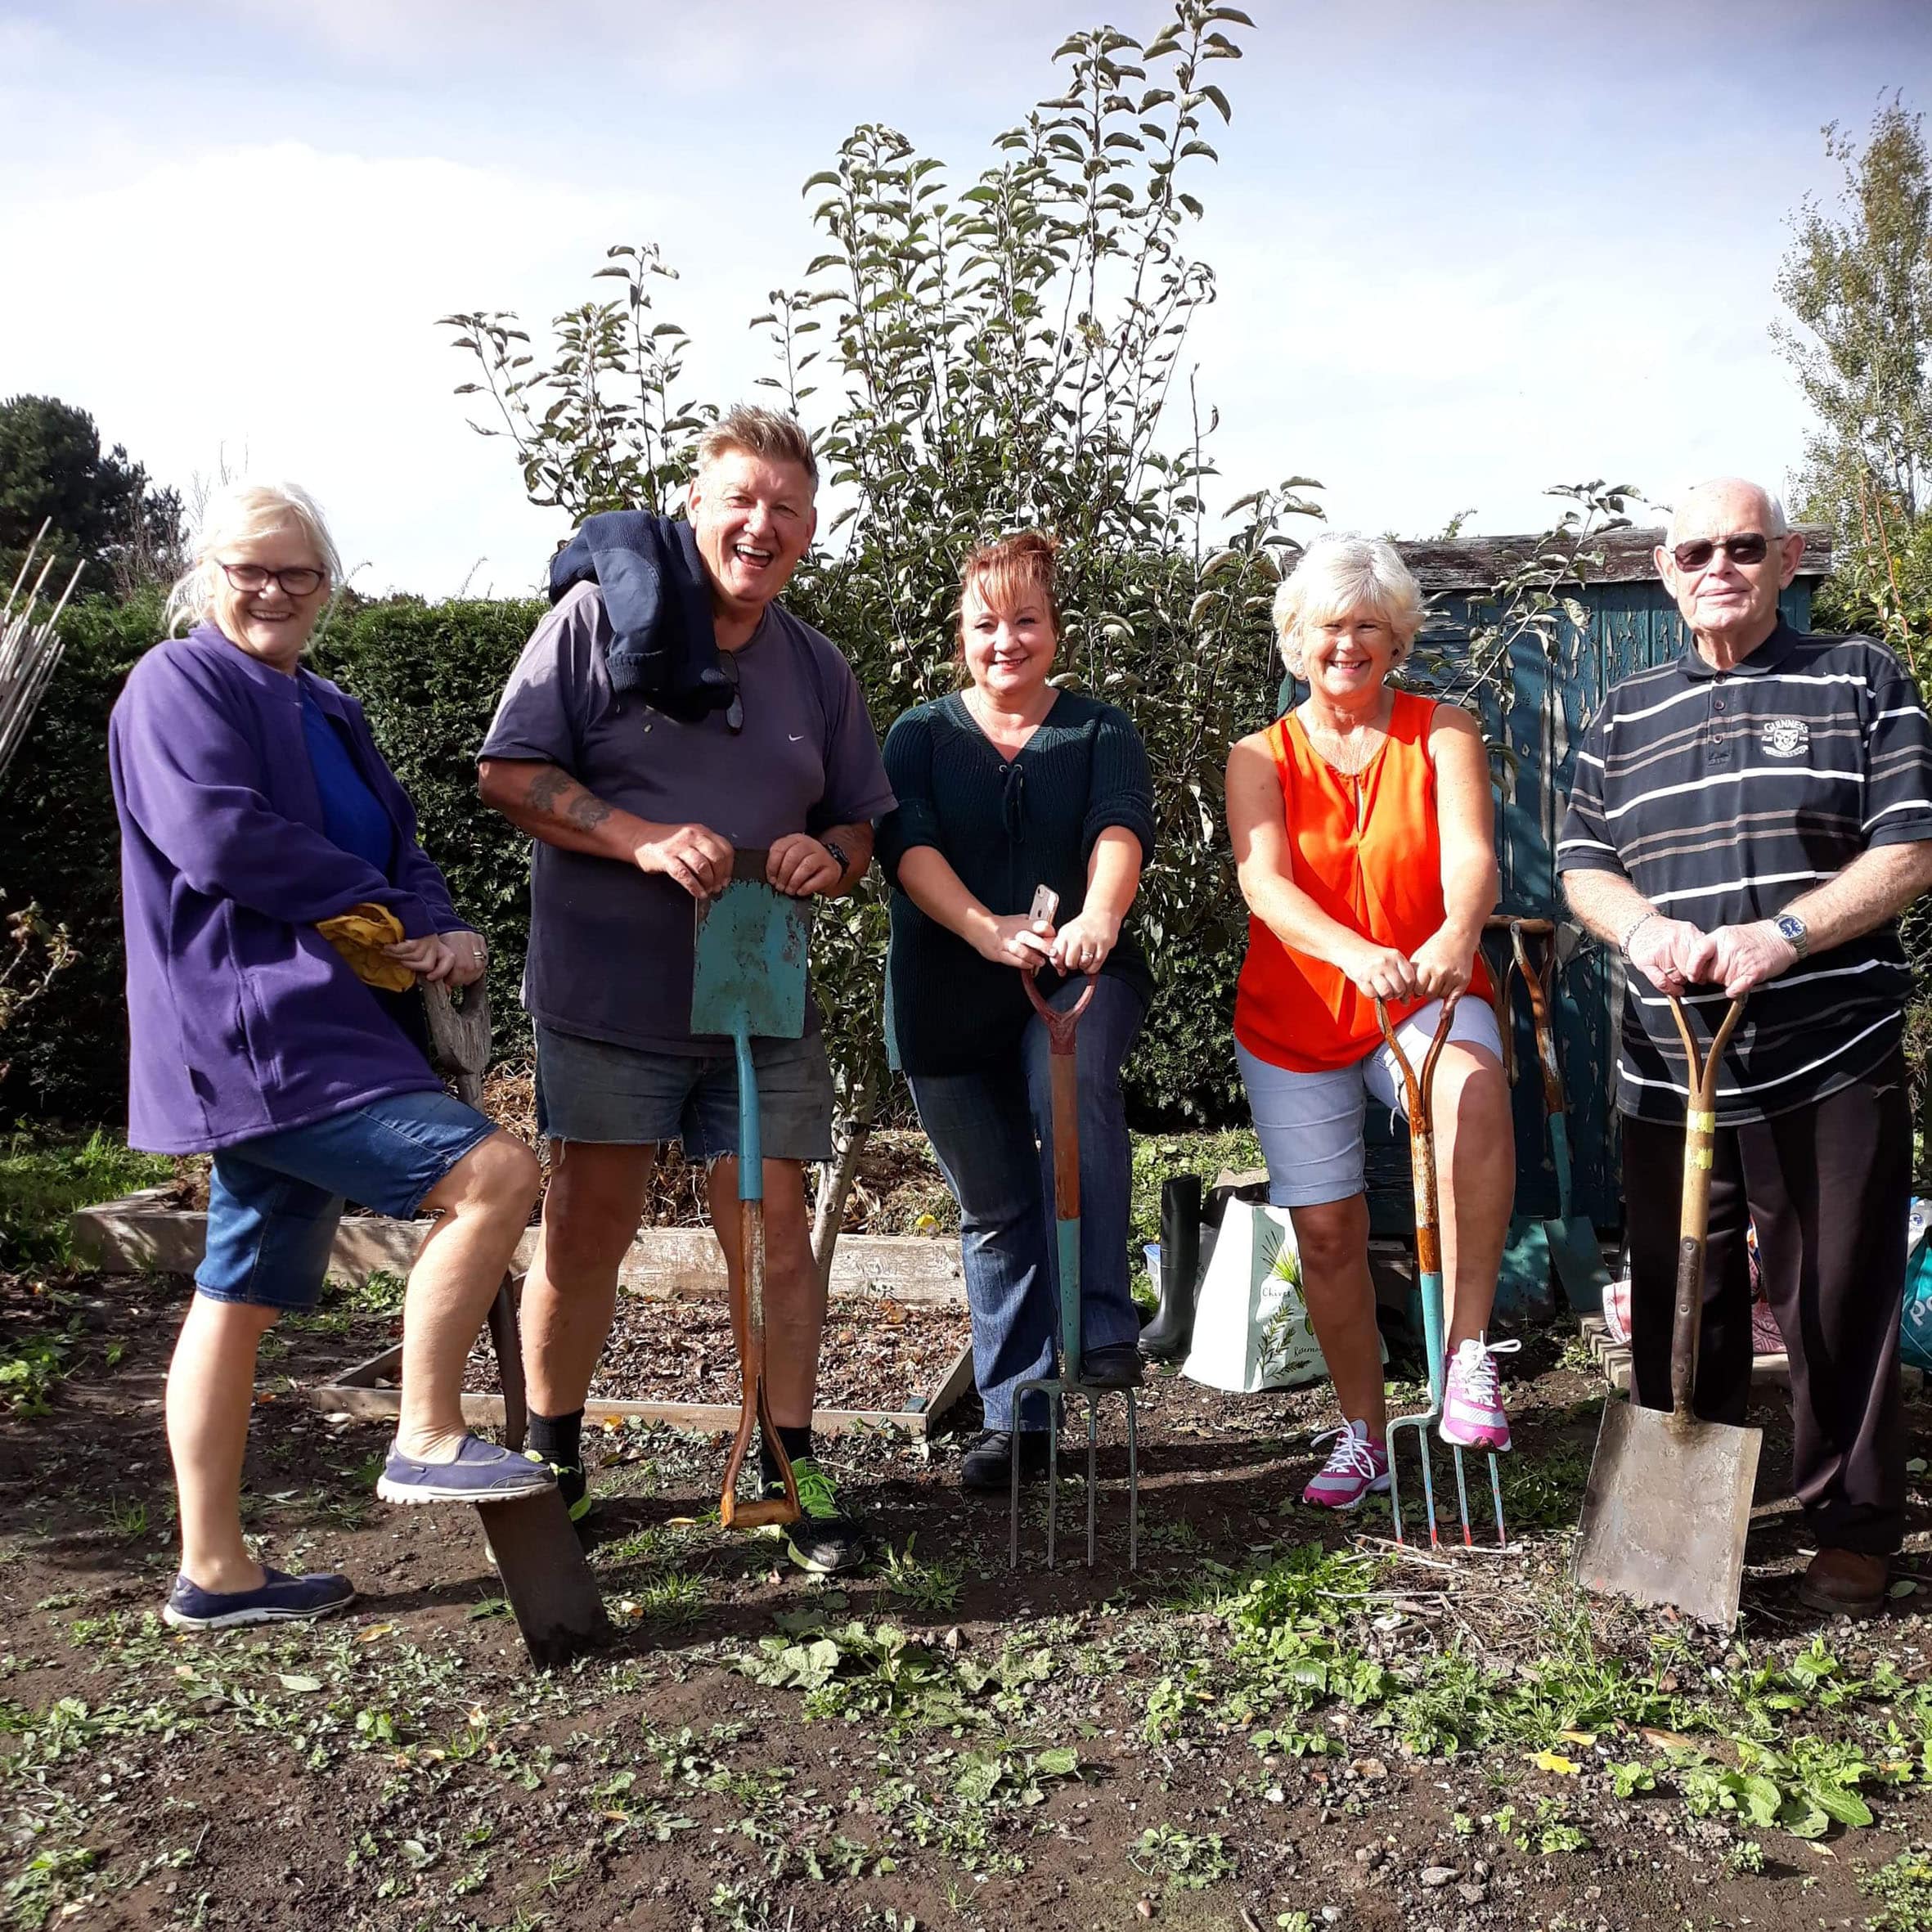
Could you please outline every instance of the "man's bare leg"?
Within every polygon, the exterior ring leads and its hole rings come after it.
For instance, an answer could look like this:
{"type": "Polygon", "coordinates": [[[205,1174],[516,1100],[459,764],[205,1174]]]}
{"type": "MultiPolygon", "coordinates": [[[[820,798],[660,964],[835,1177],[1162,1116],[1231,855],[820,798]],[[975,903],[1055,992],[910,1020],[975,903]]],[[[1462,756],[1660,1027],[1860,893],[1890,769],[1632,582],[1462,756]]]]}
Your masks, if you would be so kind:
{"type": "Polygon", "coordinates": [[[537,1243],[522,1305],[522,1335],[534,1449],[546,1453],[537,1437],[537,1419],[569,1417],[581,1411],[614,1315],[619,1268],[640,1222],[656,1151],[654,1146],[552,1141],[550,1181],[537,1243]]]}

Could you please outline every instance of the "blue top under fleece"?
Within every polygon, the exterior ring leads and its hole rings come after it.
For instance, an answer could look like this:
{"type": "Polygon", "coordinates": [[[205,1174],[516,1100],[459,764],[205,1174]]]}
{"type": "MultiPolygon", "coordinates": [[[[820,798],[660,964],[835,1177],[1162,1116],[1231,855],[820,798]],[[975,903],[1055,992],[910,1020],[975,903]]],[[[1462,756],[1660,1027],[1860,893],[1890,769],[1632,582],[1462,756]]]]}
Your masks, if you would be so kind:
{"type": "Polygon", "coordinates": [[[388,812],[357,769],[347,744],[306,686],[302,690],[302,724],[321,808],[324,834],[330,842],[388,875],[394,856],[395,826],[388,812]]]}

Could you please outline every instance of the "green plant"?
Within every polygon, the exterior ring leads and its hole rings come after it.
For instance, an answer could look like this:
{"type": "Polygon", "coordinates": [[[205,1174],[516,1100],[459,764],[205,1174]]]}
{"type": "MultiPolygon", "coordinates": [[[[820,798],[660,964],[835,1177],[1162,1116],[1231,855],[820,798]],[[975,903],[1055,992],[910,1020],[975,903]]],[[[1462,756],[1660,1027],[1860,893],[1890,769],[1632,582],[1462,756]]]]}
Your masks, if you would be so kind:
{"type": "Polygon", "coordinates": [[[1923,1848],[1915,1848],[1902,1853],[1877,1870],[1859,1875],[1859,1890],[1879,1903],[1879,1911],[1867,1922],[1871,1932],[1932,1932],[1932,1858],[1923,1848]]]}
{"type": "Polygon", "coordinates": [[[57,1268],[71,1265],[68,1219],[75,1210],[163,1183],[172,1176],[174,1164],[168,1157],[133,1152],[116,1137],[97,1130],[83,1140],[52,1140],[18,1130],[0,1145],[0,1266],[57,1268]]]}
{"type": "Polygon", "coordinates": [[[963,1588],[964,1565],[941,1560],[924,1561],[914,1556],[915,1537],[909,1537],[903,1550],[890,1543],[886,1544],[884,1578],[888,1589],[927,1614],[948,1612],[957,1607],[963,1588]]]}
{"type": "Polygon", "coordinates": [[[1165,1822],[1144,1829],[1129,1857],[1134,1867],[1148,1876],[1164,1880],[1170,1889],[1197,1890],[1205,1889],[1233,1875],[1238,1867],[1219,1835],[1195,1835],[1184,1832],[1171,1824],[1165,1822]]]}

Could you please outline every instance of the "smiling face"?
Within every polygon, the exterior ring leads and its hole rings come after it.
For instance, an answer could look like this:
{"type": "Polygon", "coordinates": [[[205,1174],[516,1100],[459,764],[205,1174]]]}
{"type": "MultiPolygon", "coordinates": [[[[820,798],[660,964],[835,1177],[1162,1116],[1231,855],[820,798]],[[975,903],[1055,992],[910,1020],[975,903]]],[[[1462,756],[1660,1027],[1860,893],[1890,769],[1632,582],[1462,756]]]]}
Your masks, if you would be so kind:
{"type": "Polygon", "coordinates": [[[1359,607],[1338,616],[1305,625],[1299,637],[1305,676],[1313,692],[1343,710],[1358,710],[1378,700],[1383,683],[1402,653],[1395,633],[1387,618],[1373,607],[1359,607]]]}
{"type": "Polygon", "coordinates": [[[1772,512],[1764,491],[1746,481],[1726,479],[1691,492],[1673,515],[1667,543],[1655,552],[1659,569],[1687,624],[1701,637],[1721,640],[1728,655],[1742,656],[1768,637],[1777,624],[1778,593],[1792,580],[1804,547],[1802,536],[1772,537],[1772,512]],[[1768,538],[1764,557],[1755,562],[1739,562],[1727,554],[1724,540],[1755,534],[1768,538]],[[1692,569],[1678,565],[1674,550],[1701,539],[1715,546],[1708,563],[1692,569]]]}
{"type": "Polygon", "coordinates": [[[263,532],[222,546],[212,564],[212,616],[222,632],[240,648],[284,672],[293,673],[330,593],[326,564],[307,532],[292,519],[263,532]],[[315,588],[293,596],[272,577],[255,590],[237,587],[222,566],[242,573],[254,567],[271,572],[309,570],[321,573],[315,588]]]}
{"type": "Polygon", "coordinates": [[[714,604],[721,615],[741,618],[757,614],[781,593],[811,542],[816,526],[811,479],[798,465],[729,448],[704,466],[690,488],[689,510],[696,542],[712,583],[714,604]]]}
{"type": "Polygon", "coordinates": [[[996,608],[977,582],[968,585],[963,595],[960,620],[963,655],[968,672],[978,692],[1005,711],[1022,709],[1039,694],[1053,667],[1057,640],[1046,600],[1042,594],[1018,586],[1010,603],[996,608]]]}

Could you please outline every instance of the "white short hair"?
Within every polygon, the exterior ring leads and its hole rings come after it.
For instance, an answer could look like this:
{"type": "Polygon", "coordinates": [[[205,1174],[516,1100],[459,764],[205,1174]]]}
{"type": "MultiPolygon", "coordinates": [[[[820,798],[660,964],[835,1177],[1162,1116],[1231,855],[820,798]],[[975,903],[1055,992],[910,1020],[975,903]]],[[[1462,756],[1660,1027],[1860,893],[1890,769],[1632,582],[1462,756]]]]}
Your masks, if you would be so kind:
{"type": "Polygon", "coordinates": [[[185,622],[191,625],[208,617],[213,610],[219,570],[218,553],[292,523],[299,526],[310,541],[330,591],[339,586],[344,578],[341,559],[318,504],[308,492],[292,483],[236,483],[225,487],[209,501],[197,529],[191,568],[173,584],[164,610],[164,628],[170,636],[185,622]]]}
{"type": "Polygon", "coordinates": [[[1309,544],[1295,568],[1278,588],[1273,604],[1273,619],[1283,665],[1296,676],[1304,675],[1305,665],[1300,640],[1309,629],[1367,608],[1387,622],[1399,646],[1395,663],[1406,657],[1423,619],[1424,604],[1420,586],[1391,542],[1348,532],[1322,534],[1309,544]]]}
{"type": "Polygon", "coordinates": [[[1674,547],[1679,539],[1680,518],[1688,500],[1704,492],[1720,487],[1753,492],[1764,501],[1766,527],[1762,534],[1774,541],[1790,533],[1786,512],[1780,498],[1768,488],[1746,478],[1723,476],[1707,479],[1687,487],[1677,504],[1673,506],[1666,532],[1665,548],[1674,547]]]}

